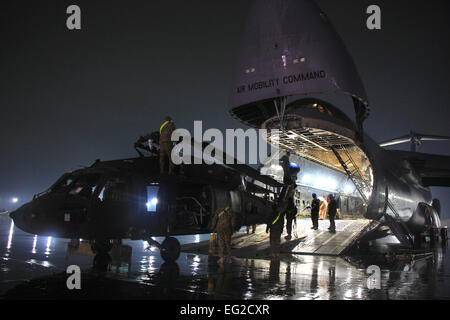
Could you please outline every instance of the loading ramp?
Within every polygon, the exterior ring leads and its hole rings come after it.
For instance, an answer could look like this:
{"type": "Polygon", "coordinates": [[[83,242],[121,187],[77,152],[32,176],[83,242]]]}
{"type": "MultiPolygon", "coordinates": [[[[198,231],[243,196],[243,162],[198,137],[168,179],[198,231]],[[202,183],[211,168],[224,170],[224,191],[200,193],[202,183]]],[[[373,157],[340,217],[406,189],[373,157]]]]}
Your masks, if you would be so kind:
{"type": "MultiPolygon", "coordinates": [[[[367,219],[347,220],[336,220],[336,233],[328,232],[329,220],[319,220],[319,230],[311,230],[311,220],[307,219],[297,218],[297,236],[288,241],[284,238],[286,232],[283,233],[281,239],[281,254],[300,254],[321,255],[338,256],[343,254],[368,230],[373,226],[372,221],[367,219]]],[[[247,235],[246,231],[241,231],[234,234],[232,240],[232,256],[243,258],[258,258],[270,256],[270,246],[269,233],[265,233],[266,225],[258,225],[254,234],[247,235]]],[[[209,254],[209,241],[202,242],[182,245],[181,251],[189,253],[209,254]]]]}

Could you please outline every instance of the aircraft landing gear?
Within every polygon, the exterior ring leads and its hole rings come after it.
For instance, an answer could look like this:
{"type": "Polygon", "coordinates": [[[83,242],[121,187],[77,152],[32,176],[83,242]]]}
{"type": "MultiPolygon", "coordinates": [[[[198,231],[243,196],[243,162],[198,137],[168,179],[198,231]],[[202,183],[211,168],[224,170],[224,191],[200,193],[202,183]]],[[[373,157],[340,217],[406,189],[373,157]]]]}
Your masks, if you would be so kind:
{"type": "Polygon", "coordinates": [[[101,239],[103,240],[94,240],[91,244],[91,248],[94,253],[99,254],[108,254],[110,250],[111,252],[112,246],[113,246],[111,241],[109,240],[105,240],[101,239]]]}
{"type": "Polygon", "coordinates": [[[172,237],[167,237],[163,242],[161,245],[160,252],[161,256],[165,261],[169,262],[173,262],[177,260],[180,255],[181,246],[179,242],[176,238],[172,237]]]}
{"type": "Polygon", "coordinates": [[[107,240],[103,239],[99,239],[91,242],[91,248],[95,255],[93,262],[93,270],[100,272],[106,272],[111,262],[111,258],[109,254],[113,246],[112,242],[108,238],[107,240]]]}
{"type": "Polygon", "coordinates": [[[100,253],[96,254],[93,260],[93,270],[97,271],[98,272],[107,272],[111,262],[111,256],[107,253],[100,253]]]}
{"type": "Polygon", "coordinates": [[[150,246],[154,246],[160,249],[160,254],[164,261],[169,262],[175,262],[178,258],[180,255],[181,250],[181,246],[179,242],[176,238],[172,237],[168,237],[160,244],[156,241],[152,239],[147,240],[150,246]]]}

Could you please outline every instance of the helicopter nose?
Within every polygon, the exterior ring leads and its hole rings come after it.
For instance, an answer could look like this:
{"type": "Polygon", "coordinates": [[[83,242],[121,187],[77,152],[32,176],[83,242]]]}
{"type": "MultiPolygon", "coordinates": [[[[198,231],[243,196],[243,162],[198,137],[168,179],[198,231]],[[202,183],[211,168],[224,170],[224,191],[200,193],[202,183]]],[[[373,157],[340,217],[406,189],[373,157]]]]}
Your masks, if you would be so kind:
{"type": "Polygon", "coordinates": [[[30,216],[30,211],[28,206],[25,205],[21,207],[14,211],[9,214],[10,218],[13,220],[15,225],[19,228],[25,231],[27,230],[27,217],[30,216]]]}
{"type": "Polygon", "coordinates": [[[20,224],[21,226],[23,223],[24,217],[23,209],[22,211],[20,207],[19,209],[18,209],[14,211],[9,214],[10,218],[14,221],[14,224],[20,228],[20,224]]]}

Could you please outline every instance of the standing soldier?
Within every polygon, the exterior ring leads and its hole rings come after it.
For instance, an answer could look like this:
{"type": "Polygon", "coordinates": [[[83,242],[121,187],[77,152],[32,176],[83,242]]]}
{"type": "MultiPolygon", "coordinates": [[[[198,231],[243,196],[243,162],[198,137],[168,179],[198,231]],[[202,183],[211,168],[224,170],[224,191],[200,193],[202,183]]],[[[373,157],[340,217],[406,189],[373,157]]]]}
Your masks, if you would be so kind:
{"type": "Polygon", "coordinates": [[[236,219],[235,215],[229,206],[224,206],[217,209],[214,215],[212,222],[212,226],[213,230],[217,233],[218,248],[220,260],[219,258],[218,262],[219,264],[223,264],[224,262],[229,263],[231,262],[231,238],[236,226],[236,219]]]}
{"type": "Polygon", "coordinates": [[[312,194],[313,199],[311,203],[311,218],[313,226],[312,225],[311,229],[318,230],[319,211],[320,206],[320,202],[315,193],[312,194]]]}
{"type": "Polygon", "coordinates": [[[291,240],[292,236],[292,226],[293,222],[296,217],[297,213],[297,209],[294,203],[294,199],[292,197],[288,199],[289,203],[286,212],[286,226],[287,234],[285,237],[286,240],[291,240]]]}
{"type": "Polygon", "coordinates": [[[329,229],[331,233],[335,233],[335,219],[337,211],[337,203],[335,199],[333,194],[329,194],[328,197],[327,202],[328,200],[328,214],[330,222],[330,226],[329,229]]]}
{"type": "Polygon", "coordinates": [[[278,211],[275,206],[273,212],[267,225],[266,232],[270,232],[270,238],[271,254],[273,259],[279,259],[280,255],[280,241],[281,236],[284,226],[284,212],[278,211]]]}
{"type": "Polygon", "coordinates": [[[160,148],[160,173],[161,175],[166,173],[166,168],[168,165],[168,174],[172,176],[174,165],[171,159],[171,154],[173,147],[173,143],[171,139],[172,134],[176,127],[170,116],[167,116],[162,124],[160,128],[160,136],[159,140],[160,148]]]}
{"type": "Polygon", "coordinates": [[[250,230],[251,230],[251,234],[255,234],[256,230],[256,224],[254,224],[252,225],[250,227],[250,225],[246,227],[246,230],[247,234],[250,234],[250,230]]]}

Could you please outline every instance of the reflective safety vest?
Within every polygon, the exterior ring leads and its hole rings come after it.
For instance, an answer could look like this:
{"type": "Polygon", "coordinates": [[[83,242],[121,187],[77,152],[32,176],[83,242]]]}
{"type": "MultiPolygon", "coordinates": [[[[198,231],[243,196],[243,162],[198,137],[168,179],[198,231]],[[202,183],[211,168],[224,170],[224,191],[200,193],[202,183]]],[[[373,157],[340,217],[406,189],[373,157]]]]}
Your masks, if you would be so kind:
{"type": "Polygon", "coordinates": [[[231,208],[229,207],[228,206],[224,208],[218,215],[218,217],[221,217],[222,214],[226,212],[231,208]]]}
{"type": "Polygon", "coordinates": [[[171,121],[166,121],[161,125],[160,130],[160,135],[162,133],[162,129],[171,121]]]}
{"type": "Polygon", "coordinates": [[[273,226],[279,219],[281,215],[281,212],[279,212],[278,216],[276,218],[272,223],[273,226]]]}

